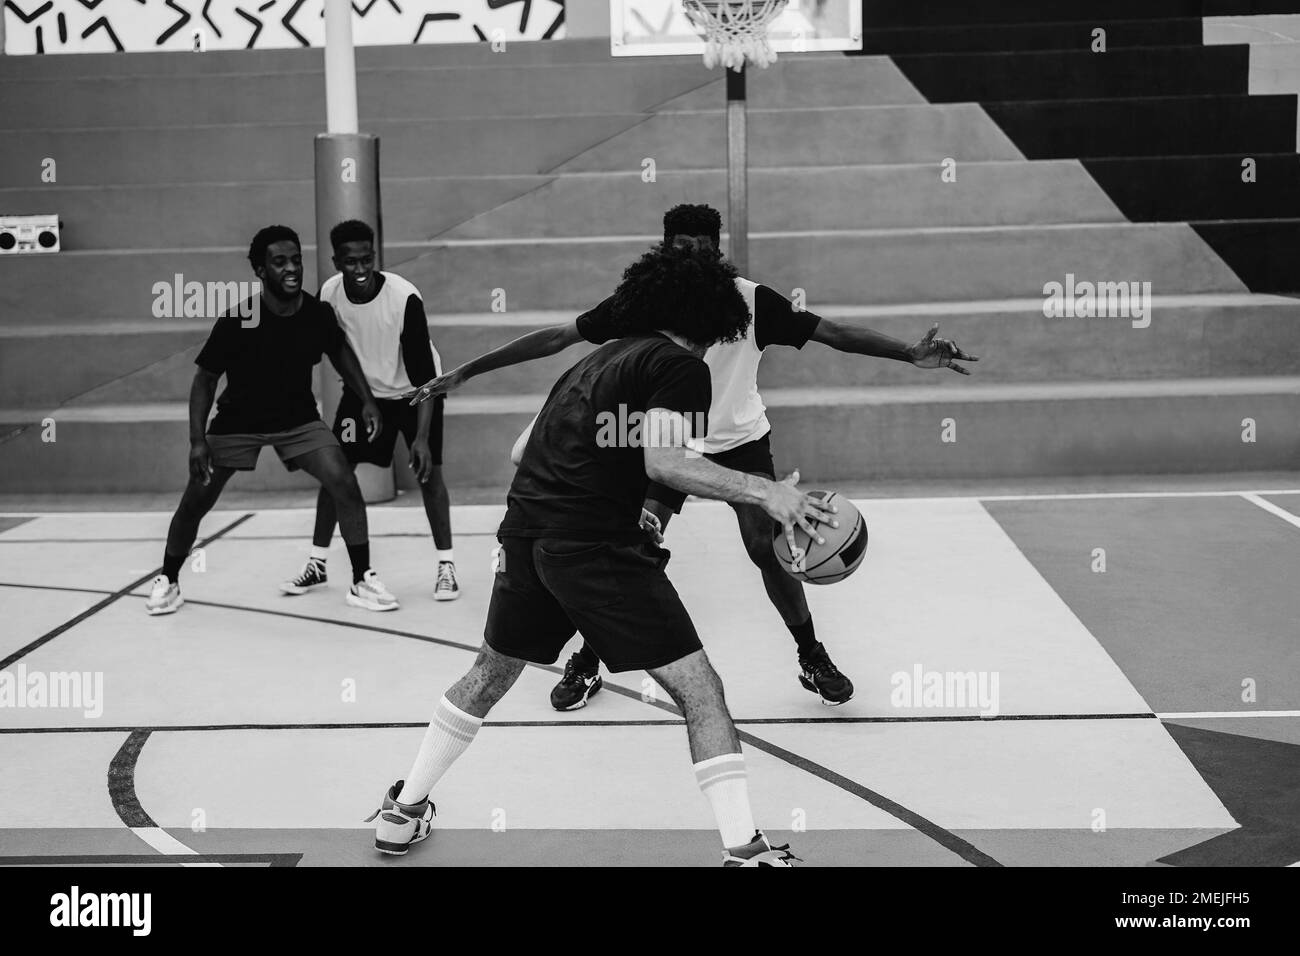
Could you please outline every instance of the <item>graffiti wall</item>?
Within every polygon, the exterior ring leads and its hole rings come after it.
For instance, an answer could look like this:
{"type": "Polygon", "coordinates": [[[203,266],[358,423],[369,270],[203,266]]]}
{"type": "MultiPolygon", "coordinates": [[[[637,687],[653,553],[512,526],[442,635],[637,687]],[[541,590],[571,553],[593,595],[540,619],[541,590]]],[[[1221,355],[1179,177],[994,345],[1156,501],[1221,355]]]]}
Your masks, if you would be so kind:
{"type": "MultiPolygon", "coordinates": [[[[323,0],[3,0],[6,54],[89,53],[128,51],[318,47],[325,45],[323,0]]],[[[438,43],[558,38],[564,36],[564,0],[353,0],[353,40],[358,45],[438,43]]]]}

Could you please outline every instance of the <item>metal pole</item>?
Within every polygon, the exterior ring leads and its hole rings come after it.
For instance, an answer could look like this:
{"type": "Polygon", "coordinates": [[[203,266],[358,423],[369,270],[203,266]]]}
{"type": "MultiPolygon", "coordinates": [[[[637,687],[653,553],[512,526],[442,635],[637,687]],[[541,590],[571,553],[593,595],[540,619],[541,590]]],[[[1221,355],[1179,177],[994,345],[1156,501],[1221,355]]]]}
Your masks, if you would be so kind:
{"type": "Polygon", "coordinates": [[[354,134],[358,132],[358,119],[354,49],[351,26],[351,0],[324,0],[326,34],[325,65],[327,119],[327,132],[332,133],[354,134]]]}
{"type": "MultiPolygon", "coordinates": [[[[379,193],[379,138],[359,133],[354,52],[351,27],[351,0],[325,0],[326,47],[325,65],[327,133],[317,136],[314,143],[317,274],[319,285],[334,272],[328,231],[338,222],[354,218],[368,223],[375,231],[376,268],[382,268],[383,257],[381,209],[379,193]]],[[[391,500],[395,495],[394,469],[362,464],[355,471],[366,502],[391,500]]],[[[337,375],[322,362],[318,380],[322,411],[331,422],[342,391],[337,375]]],[[[357,436],[364,441],[363,427],[358,423],[357,436]]]]}
{"type": "Polygon", "coordinates": [[[747,152],[746,101],[746,86],[745,65],[739,71],[726,68],[728,196],[729,257],[742,276],[748,274],[747,152]]]}

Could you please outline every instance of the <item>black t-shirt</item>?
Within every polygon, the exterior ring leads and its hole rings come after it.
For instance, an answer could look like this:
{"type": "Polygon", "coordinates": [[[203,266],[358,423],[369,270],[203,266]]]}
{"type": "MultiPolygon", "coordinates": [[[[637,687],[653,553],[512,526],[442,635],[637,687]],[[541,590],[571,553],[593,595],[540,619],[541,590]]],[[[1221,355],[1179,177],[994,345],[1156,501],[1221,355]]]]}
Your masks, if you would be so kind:
{"type": "Polygon", "coordinates": [[[312,371],[322,354],[335,355],[345,340],[332,308],[304,292],[299,310],[290,316],[277,316],[264,307],[259,309],[257,324],[246,327],[237,312],[219,318],[195,362],[207,371],[226,375],[227,383],[217,402],[217,415],[208,428],[211,434],[271,433],[295,428],[320,418],[312,388],[312,371]]]}
{"type": "MultiPolygon", "coordinates": [[[[821,317],[816,314],[805,310],[797,310],[790,301],[769,287],[758,283],[755,288],[752,331],[755,343],[761,351],[770,345],[786,345],[801,349],[812,336],[821,317]]],[[[595,344],[602,344],[617,337],[618,333],[613,322],[612,296],[577,318],[576,322],[579,333],[586,340],[595,344]]]]}
{"type": "Polygon", "coordinates": [[[507,512],[498,532],[500,536],[543,537],[630,542],[645,540],[638,523],[648,481],[636,417],[655,407],[681,413],[690,421],[693,435],[706,429],[711,390],[708,368],[700,358],[659,333],[629,337],[606,344],[577,363],[558,380],[537,418],[509,492],[507,512]]]}

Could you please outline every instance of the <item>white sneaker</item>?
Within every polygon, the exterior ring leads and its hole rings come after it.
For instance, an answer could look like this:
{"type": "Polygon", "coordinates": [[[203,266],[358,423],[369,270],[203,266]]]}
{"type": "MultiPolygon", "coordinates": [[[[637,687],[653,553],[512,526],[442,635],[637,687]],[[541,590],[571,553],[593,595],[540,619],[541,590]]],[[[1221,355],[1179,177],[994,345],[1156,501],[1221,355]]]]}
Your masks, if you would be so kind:
{"type": "Polygon", "coordinates": [[[450,601],[459,598],[460,592],[457,582],[454,563],[449,561],[443,561],[438,563],[437,573],[434,596],[435,601],[450,601]]]}
{"type": "Polygon", "coordinates": [[[404,782],[400,780],[388,790],[379,808],[365,822],[376,822],[375,847],[379,852],[390,855],[404,855],[412,844],[425,840],[431,833],[431,824],[436,811],[434,805],[428,799],[417,805],[403,805],[396,801],[404,782]]]}
{"type": "Polygon", "coordinates": [[[346,599],[349,604],[374,611],[395,611],[400,606],[396,597],[390,593],[378,578],[372,568],[366,571],[362,580],[352,585],[346,599]]]}
{"type": "Polygon", "coordinates": [[[166,574],[160,574],[152,580],[150,594],[146,604],[147,613],[151,615],[160,615],[173,613],[181,607],[184,602],[180,592],[179,583],[170,581],[166,574]]]}

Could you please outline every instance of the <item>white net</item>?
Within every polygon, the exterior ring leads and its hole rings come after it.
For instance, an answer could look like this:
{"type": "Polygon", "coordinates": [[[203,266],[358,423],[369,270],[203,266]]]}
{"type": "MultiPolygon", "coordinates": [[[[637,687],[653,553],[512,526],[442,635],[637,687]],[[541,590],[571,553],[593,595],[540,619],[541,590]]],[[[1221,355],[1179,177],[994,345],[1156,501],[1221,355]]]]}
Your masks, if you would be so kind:
{"type": "Polygon", "coordinates": [[[788,0],[681,0],[688,19],[697,27],[704,30],[706,43],[704,61],[706,67],[711,68],[719,64],[739,72],[747,60],[763,68],[776,61],[777,55],[768,40],[768,27],[786,7],[788,0]]]}

